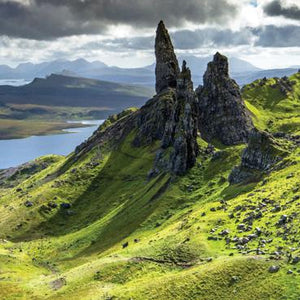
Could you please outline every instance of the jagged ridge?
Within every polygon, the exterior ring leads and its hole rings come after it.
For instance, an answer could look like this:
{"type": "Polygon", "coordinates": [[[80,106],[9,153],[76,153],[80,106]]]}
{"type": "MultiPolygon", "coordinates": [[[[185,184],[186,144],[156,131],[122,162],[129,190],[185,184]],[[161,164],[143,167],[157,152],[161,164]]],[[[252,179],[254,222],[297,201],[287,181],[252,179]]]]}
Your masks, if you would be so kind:
{"type": "Polygon", "coordinates": [[[150,176],[163,172],[170,172],[176,175],[181,175],[194,166],[198,152],[197,136],[201,135],[204,139],[210,142],[217,140],[227,145],[231,145],[247,142],[250,131],[253,127],[249,114],[243,102],[238,85],[233,80],[229,78],[227,58],[217,53],[212,62],[208,64],[208,68],[204,76],[204,87],[200,86],[195,93],[193,86],[191,73],[184,60],[182,70],[178,68],[178,63],[170,37],[162,20],[158,26],[156,33],[155,47],[156,61],[156,87],[157,95],[147,102],[130,120],[130,126],[124,125],[120,126],[136,130],[136,136],[133,142],[134,146],[139,147],[160,141],[160,145],[155,158],[153,169],[148,171],[150,176]]]}

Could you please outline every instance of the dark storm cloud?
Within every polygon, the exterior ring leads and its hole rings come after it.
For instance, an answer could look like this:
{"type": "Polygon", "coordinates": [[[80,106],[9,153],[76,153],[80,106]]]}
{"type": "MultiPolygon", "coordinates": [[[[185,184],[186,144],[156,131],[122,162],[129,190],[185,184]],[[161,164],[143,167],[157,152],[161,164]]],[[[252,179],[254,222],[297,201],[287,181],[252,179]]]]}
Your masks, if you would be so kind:
{"type": "Polygon", "coordinates": [[[265,13],[270,16],[282,16],[286,18],[298,20],[300,20],[300,7],[295,5],[287,6],[283,6],[282,2],[279,0],[274,0],[266,5],[264,8],[265,13]]]}
{"type": "Polygon", "coordinates": [[[283,27],[278,27],[270,25],[263,28],[255,30],[254,32],[258,37],[256,44],[256,46],[269,47],[300,47],[300,27],[291,25],[283,27]]]}
{"type": "Polygon", "coordinates": [[[62,7],[56,7],[51,4],[33,5],[25,5],[15,2],[0,2],[0,34],[9,36],[33,39],[41,40],[46,39],[52,39],[58,37],[68,36],[76,34],[93,33],[98,33],[102,30],[98,23],[93,21],[89,22],[83,22],[75,18],[70,11],[68,7],[60,6],[62,7]]]}
{"type": "Polygon", "coordinates": [[[28,5],[19,3],[12,0],[2,0],[0,3],[0,34],[4,35],[34,39],[50,39],[78,34],[91,34],[100,33],[104,31],[108,25],[115,24],[126,24],[140,27],[152,27],[156,25],[160,19],[165,20],[167,26],[180,26],[183,22],[188,21],[199,24],[212,23],[222,24],[228,21],[237,14],[238,8],[232,4],[228,4],[227,0],[187,0],[183,1],[173,0],[76,0],[32,0],[28,5]]]}

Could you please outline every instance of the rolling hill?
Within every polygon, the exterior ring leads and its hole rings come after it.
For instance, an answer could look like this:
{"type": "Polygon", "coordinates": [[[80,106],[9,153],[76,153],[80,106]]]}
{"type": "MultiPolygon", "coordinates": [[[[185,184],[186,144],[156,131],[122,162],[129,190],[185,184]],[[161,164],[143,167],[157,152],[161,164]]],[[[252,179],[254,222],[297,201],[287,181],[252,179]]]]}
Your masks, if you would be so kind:
{"type": "Polygon", "coordinates": [[[151,89],[130,85],[126,85],[90,79],[73,77],[53,74],[46,78],[36,78],[29,84],[17,87],[9,86],[0,86],[0,102],[14,104],[34,104],[52,106],[94,107],[106,107],[119,110],[132,106],[141,106],[147,98],[153,94],[151,89]]]}
{"type": "MultiPolygon", "coordinates": [[[[83,59],[78,59],[73,61],[63,60],[58,60],[46,62],[38,64],[26,63],[21,64],[15,68],[11,68],[5,65],[0,66],[0,79],[19,79],[32,80],[37,77],[45,78],[51,74],[68,75],[77,77],[90,78],[105,81],[116,82],[126,84],[134,84],[151,87],[152,88],[155,82],[154,73],[155,64],[139,68],[122,68],[114,66],[108,66],[100,61],[89,62],[83,59]]],[[[296,72],[299,68],[295,66],[288,68],[264,70],[257,68],[248,62],[234,57],[229,58],[230,66],[230,73],[241,86],[247,84],[257,79],[265,77],[271,78],[276,76],[280,77],[285,76],[289,76],[296,72]]],[[[189,63],[190,68],[194,75],[193,80],[196,85],[202,84],[202,75],[206,69],[207,63],[211,60],[210,56],[199,57],[191,55],[182,55],[178,57],[181,64],[184,59],[189,63]]]]}
{"type": "Polygon", "coordinates": [[[15,170],[0,171],[0,275],[0,297],[7,299],[160,299],[204,299],[209,300],[298,299],[300,286],[299,207],[300,203],[299,176],[300,158],[299,139],[300,105],[300,74],[296,73],[290,77],[261,79],[245,86],[241,92],[235,81],[229,77],[227,58],[217,52],[206,69],[202,87],[194,90],[190,70],[184,62],[180,70],[169,35],[164,25],[160,22],[155,43],[157,56],[156,95],[139,109],[130,109],[109,118],[91,137],[76,148],[68,157],[52,156],[40,158],[15,170]]]}

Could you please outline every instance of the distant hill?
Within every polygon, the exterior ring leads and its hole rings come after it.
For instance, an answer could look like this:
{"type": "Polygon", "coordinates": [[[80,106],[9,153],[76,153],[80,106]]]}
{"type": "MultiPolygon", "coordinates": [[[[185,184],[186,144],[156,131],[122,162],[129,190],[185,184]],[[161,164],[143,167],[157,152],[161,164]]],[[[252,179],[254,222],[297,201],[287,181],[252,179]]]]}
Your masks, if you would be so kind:
{"type": "Polygon", "coordinates": [[[53,74],[46,78],[36,78],[29,84],[20,87],[6,86],[0,86],[0,102],[4,103],[23,104],[34,104],[52,106],[92,107],[108,107],[116,110],[120,110],[132,106],[140,107],[154,93],[151,89],[138,86],[121,84],[90,79],[73,77],[53,74]]]}
{"type": "MultiPolygon", "coordinates": [[[[202,78],[205,71],[207,67],[207,65],[211,60],[211,56],[202,57],[198,57],[190,55],[188,56],[179,56],[179,62],[181,65],[183,60],[186,60],[188,66],[191,70],[193,75],[193,81],[196,86],[202,83],[202,78]]],[[[229,59],[230,69],[230,73],[236,80],[240,84],[245,84],[240,78],[240,72],[243,76],[245,74],[254,73],[262,70],[253,65],[246,61],[233,57],[229,59]]]]}
{"type": "Polygon", "coordinates": [[[73,61],[63,60],[58,60],[36,64],[30,63],[24,63],[19,65],[15,68],[11,68],[5,65],[0,65],[0,79],[19,79],[32,80],[37,77],[45,77],[51,74],[57,74],[66,73],[75,74],[79,77],[90,78],[108,81],[144,85],[149,85],[153,86],[154,82],[153,72],[152,72],[146,68],[128,68],[110,67],[100,61],[89,62],[83,59],[78,59],[73,61]]]}
{"type": "Polygon", "coordinates": [[[233,76],[237,82],[241,85],[245,85],[250,83],[258,79],[261,79],[265,77],[268,78],[290,76],[298,71],[298,68],[287,68],[283,69],[278,69],[262,70],[254,72],[248,72],[233,74],[233,76]]]}
{"type": "Polygon", "coordinates": [[[37,77],[43,77],[48,76],[53,73],[59,73],[65,70],[79,74],[83,72],[93,71],[91,70],[95,69],[100,69],[105,68],[108,66],[101,62],[97,61],[93,62],[89,62],[83,59],[78,59],[73,61],[63,60],[58,60],[36,64],[30,63],[24,63],[20,64],[15,68],[11,68],[5,65],[0,65],[0,79],[22,79],[31,80],[37,77]]]}
{"type": "MultiPolygon", "coordinates": [[[[36,64],[28,63],[21,64],[15,68],[11,68],[5,65],[0,65],[0,79],[19,79],[32,80],[37,77],[45,77],[51,74],[56,74],[74,77],[81,77],[113,82],[154,87],[154,74],[155,64],[139,68],[123,68],[112,66],[108,66],[100,61],[89,62],[83,59],[78,59],[73,61],[63,60],[58,60],[36,64]]],[[[297,71],[300,68],[296,66],[282,69],[277,69],[263,70],[255,66],[248,62],[232,56],[229,60],[230,66],[230,75],[236,80],[238,84],[243,85],[250,83],[255,80],[265,77],[271,78],[276,76],[280,77],[285,76],[289,76],[297,71]]],[[[188,65],[192,72],[194,85],[197,86],[202,83],[202,78],[207,66],[207,63],[211,60],[211,56],[200,57],[189,55],[184,56],[179,56],[179,63],[181,64],[183,60],[186,60],[188,65]]]]}
{"type": "MultiPolygon", "coordinates": [[[[248,84],[258,79],[265,78],[263,77],[270,78],[277,77],[290,76],[298,71],[299,68],[296,66],[287,68],[279,69],[271,69],[265,70],[258,68],[250,63],[246,61],[233,57],[229,58],[230,72],[231,75],[240,86],[248,84]]],[[[193,76],[193,81],[196,86],[202,83],[202,77],[206,69],[208,63],[211,59],[211,57],[181,56],[183,57],[179,57],[179,61],[181,64],[184,58],[192,72],[193,76]]]]}

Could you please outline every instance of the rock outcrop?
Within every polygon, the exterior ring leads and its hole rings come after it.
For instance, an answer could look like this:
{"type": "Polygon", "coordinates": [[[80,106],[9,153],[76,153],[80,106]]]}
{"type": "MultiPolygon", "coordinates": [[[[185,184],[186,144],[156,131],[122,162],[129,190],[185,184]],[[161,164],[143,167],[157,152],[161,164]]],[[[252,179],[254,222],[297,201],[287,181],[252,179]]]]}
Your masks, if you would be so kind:
{"type": "Polygon", "coordinates": [[[253,129],[250,134],[249,143],[247,147],[243,152],[240,166],[235,167],[231,173],[229,177],[229,182],[233,184],[250,181],[257,179],[263,174],[272,170],[272,167],[280,161],[286,156],[288,152],[281,148],[272,135],[266,132],[258,131],[257,129],[253,129]]]}
{"type": "Polygon", "coordinates": [[[190,70],[184,60],[181,71],[167,30],[162,21],[158,25],[155,44],[156,64],[156,88],[157,94],[151,99],[139,110],[111,118],[85,143],[76,148],[75,153],[77,157],[98,143],[107,143],[118,146],[123,139],[127,137],[130,132],[134,132],[135,136],[132,143],[136,147],[155,145],[157,150],[152,170],[148,173],[150,177],[161,172],[169,172],[176,175],[182,175],[195,165],[199,150],[197,140],[199,130],[205,140],[210,141],[217,139],[225,144],[230,145],[247,141],[250,130],[253,126],[240,94],[237,84],[229,78],[227,58],[217,53],[212,62],[208,64],[208,68],[204,76],[204,86],[199,88],[195,93],[190,70]]]}
{"type": "Polygon", "coordinates": [[[151,176],[162,171],[169,171],[177,175],[183,174],[195,164],[198,153],[197,137],[198,123],[198,101],[195,93],[193,89],[193,84],[191,78],[191,73],[184,60],[181,72],[179,69],[177,60],[170,37],[163,23],[159,22],[157,32],[155,50],[157,63],[156,66],[156,89],[158,94],[141,108],[137,121],[138,132],[133,142],[135,146],[139,146],[152,143],[158,140],[160,141],[160,147],[156,154],[154,166],[150,173],[151,176]]]}
{"type": "Polygon", "coordinates": [[[180,72],[179,68],[178,61],[174,52],[174,49],[168,32],[162,20],[158,26],[156,33],[155,47],[156,63],[155,76],[156,74],[156,90],[157,94],[158,94],[165,89],[169,87],[172,88],[176,88],[178,75],[180,72]]]}
{"type": "Polygon", "coordinates": [[[175,106],[174,106],[171,119],[167,121],[161,145],[163,149],[167,149],[164,151],[159,151],[155,163],[155,168],[160,169],[161,164],[164,165],[164,159],[160,159],[164,157],[164,152],[168,154],[168,148],[171,147],[171,150],[169,158],[167,157],[168,168],[176,174],[184,174],[189,169],[195,165],[196,159],[198,152],[197,136],[198,120],[197,108],[198,104],[197,98],[193,90],[193,84],[191,80],[191,75],[190,71],[186,66],[186,62],[184,61],[181,73],[179,75],[177,80],[176,97],[175,106]]]}
{"type": "Polygon", "coordinates": [[[162,171],[168,171],[177,175],[182,175],[195,164],[198,153],[197,135],[198,123],[198,113],[197,115],[198,103],[197,98],[193,88],[190,71],[184,62],[182,70],[178,75],[176,88],[169,87],[152,99],[148,101],[146,105],[142,107],[137,122],[138,132],[134,141],[134,146],[139,146],[152,143],[160,139],[160,147],[156,154],[154,166],[148,175],[152,176],[157,174],[162,171]]]}
{"type": "Polygon", "coordinates": [[[203,86],[199,86],[196,92],[198,96],[200,113],[199,118],[199,127],[202,137],[208,141],[218,140],[227,145],[232,145],[247,142],[248,140],[249,134],[253,126],[249,113],[246,108],[241,96],[240,90],[236,82],[229,77],[228,62],[226,57],[216,52],[213,61],[208,64],[207,70],[203,78],[203,86]]]}

